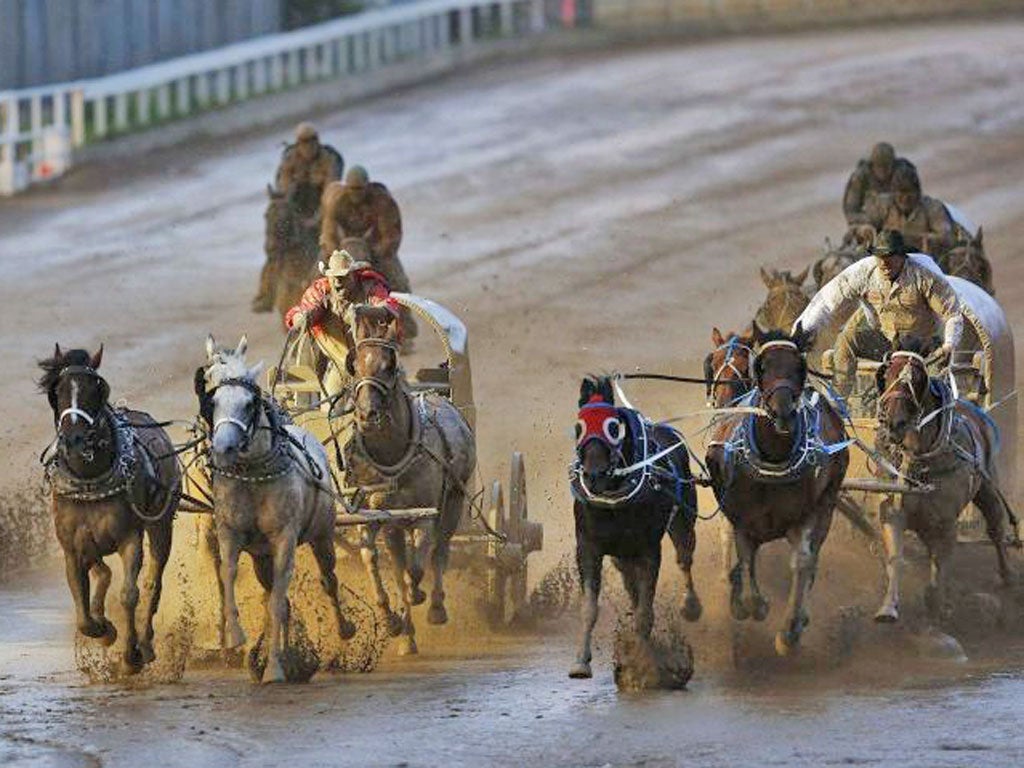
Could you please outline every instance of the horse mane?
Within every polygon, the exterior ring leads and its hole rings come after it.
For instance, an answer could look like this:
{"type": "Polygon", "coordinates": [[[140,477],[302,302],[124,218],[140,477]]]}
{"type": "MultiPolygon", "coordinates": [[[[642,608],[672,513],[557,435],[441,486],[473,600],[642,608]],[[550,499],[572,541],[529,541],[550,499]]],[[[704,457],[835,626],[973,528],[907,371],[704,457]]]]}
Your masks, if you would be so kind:
{"type": "Polygon", "coordinates": [[[221,382],[230,379],[239,379],[256,383],[249,367],[247,366],[243,355],[236,355],[233,350],[225,349],[219,349],[215,360],[208,364],[206,371],[206,382],[215,386],[221,382]]]}
{"type": "Polygon", "coordinates": [[[783,341],[787,341],[796,343],[797,339],[784,331],[777,329],[762,331],[757,341],[762,345],[772,342],[783,341]]]}
{"type": "Polygon", "coordinates": [[[40,392],[50,392],[56,385],[59,379],[61,371],[70,366],[82,366],[87,367],[91,366],[92,360],[90,353],[83,349],[72,349],[42,360],[37,361],[37,365],[44,371],[37,383],[40,392]]]}

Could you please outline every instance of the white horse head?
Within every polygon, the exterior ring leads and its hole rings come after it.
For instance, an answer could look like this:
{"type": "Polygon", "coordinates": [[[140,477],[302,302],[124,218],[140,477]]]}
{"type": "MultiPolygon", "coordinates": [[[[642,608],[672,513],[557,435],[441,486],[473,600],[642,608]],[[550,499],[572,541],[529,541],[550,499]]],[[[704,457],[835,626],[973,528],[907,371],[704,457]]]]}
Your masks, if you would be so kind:
{"type": "Polygon", "coordinates": [[[206,348],[208,363],[206,374],[206,389],[212,392],[213,416],[211,448],[214,462],[217,466],[226,467],[232,465],[240,454],[249,451],[257,441],[257,433],[264,416],[261,409],[258,380],[263,367],[262,361],[251,367],[246,364],[245,355],[247,341],[244,335],[234,350],[217,347],[212,335],[207,338],[206,348]]]}

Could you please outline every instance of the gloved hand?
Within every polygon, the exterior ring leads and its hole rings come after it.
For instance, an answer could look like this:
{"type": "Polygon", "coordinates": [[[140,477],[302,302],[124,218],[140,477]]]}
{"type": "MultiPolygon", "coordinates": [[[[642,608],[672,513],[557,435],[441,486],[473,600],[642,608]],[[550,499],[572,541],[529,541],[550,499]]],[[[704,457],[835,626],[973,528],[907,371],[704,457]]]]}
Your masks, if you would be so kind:
{"type": "Polygon", "coordinates": [[[944,344],[929,355],[927,363],[938,368],[944,368],[948,366],[951,360],[952,352],[952,346],[948,344],[944,344]]]}
{"type": "Polygon", "coordinates": [[[307,327],[307,317],[305,312],[297,312],[292,316],[291,323],[291,330],[301,333],[306,331],[307,327]]]}

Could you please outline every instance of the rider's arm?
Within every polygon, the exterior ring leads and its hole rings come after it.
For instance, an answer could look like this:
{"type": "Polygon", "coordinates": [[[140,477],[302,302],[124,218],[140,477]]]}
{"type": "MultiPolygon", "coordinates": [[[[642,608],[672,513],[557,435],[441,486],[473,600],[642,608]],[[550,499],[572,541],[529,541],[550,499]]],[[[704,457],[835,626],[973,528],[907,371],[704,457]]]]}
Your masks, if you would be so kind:
{"type": "Polygon", "coordinates": [[[396,255],[402,239],[402,226],[400,213],[397,203],[389,195],[380,205],[379,217],[377,221],[377,228],[379,235],[379,250],[380,254],[388,257],[396,255]]]}
{"type": "Polygon", "coordinates": [[[945,207],[939,200],[929,199],[926,204],[929,228],[926,245],[930,254],[941,254],[952,247],[954,242],[954,228],[953,223],[945,207]]]}
{"type": "Polygon", "coordinates": [[[285,324],[290,330],[293,326],[295,316],[300,312],[306,315],[308,328],[319,321],[326,308],[326,301],[330,291],[329,278],[319,278],[308,287],[297,305],[288,310],[285,316],[285,324]]]}
{"type": "Polygon", "coordinates": [[[818,292],[797,320],[805,331],[821,332],[833,321],[844,322],[854,312],[866,291],[873,264],[871,259],[862,259],[846,268],[818,292]]]}
{"type": "Polygon", "coordinates": [[[922,284],[921,289],[931,309],[944,323],[943,334],[943,345],[951,351],[956,348],[962,337],[964,322],[961,302],[954,289],[943,275],[927,270],[922,270],[922,284]]]}
{"type": "Polygon", "coordinates": [[[865,185],[861,168],[859,165],[850,176],[845,189],[843,200],[843,209],[848,224],[861,224],[870,223],[864,212],[865,185]]]}

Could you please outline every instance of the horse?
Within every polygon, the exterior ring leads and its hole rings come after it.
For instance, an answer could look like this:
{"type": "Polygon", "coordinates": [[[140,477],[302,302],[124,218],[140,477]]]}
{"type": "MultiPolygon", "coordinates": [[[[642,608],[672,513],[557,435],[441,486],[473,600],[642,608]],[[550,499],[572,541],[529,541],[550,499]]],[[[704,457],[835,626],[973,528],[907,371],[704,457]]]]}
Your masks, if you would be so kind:
{"type": "Polygon", "coordinates": [[[798,325],[792,336],[782,332],[763,332],[755,321],[752,331],[756,354],[753,359],[753,389],[740,403],[763,410],[758,414],[723,414],[714,421],[706,457],[715,497],[734,530],[738,561],[730,571],[732,616],[738,620],[765,620],[769,607],[758,586],[755,569],[757,550],[762,544],[785,537],[792,547],[792,579],[786,613],[774,643],[777,653],[784,656],[796,649],[809,619],[804,604],[815,577],[819,552],[828,534],[841,485],[849,463],[848,444],[840,418],[824,398],[806,390],[807,369],[806,354],[813,344],[813,336],[798,325]]]}
{"type": "Polygon", "coordinates": [[[160,603],[163,575],[171,551],[173,520],[180,498],[181,475],[168,434],[146,412],[112,407],[109,403],[110,386],[99,372],[104,348],[91,355],[84,349],[63,350],[56,344],[53,356],[38,363],[43,372],[38,384],[47,397],[53,413],[56,436],[43,458],[51,488],[51,504],[57,537],[64,552],[66,575],[76,611],[78,632],[111,646],[119,634],[105,615],[105,602],[112,575],[103,558],[118,552],[124,571],[121,599],[126,623],[122,655],[125,672],[136,673],[155,659],[153,622],[160,603]],[[148,539],[149,565],[147,577],[149,597],[140,639],[135,615],[140,598],[138,582],[143,564],[143,538],[148,539]],[[97,580],[90,602],[91,576],[97,580]]]}
{"type": "Polygon", "coordinates": [[[268,657],[262,680],[267,684],[286,680],[281,655],[287,641],[288,605],[287,592],[293,574],[296,546],[309,543],[321,575],[321,584],[328,596],[341,640],[353,638],[356,626],[345,616],[339,596],[334,544],[335,510],[326,451],[311,433],[291,423],[256,382],[262,364],[248,367],[245,360],[247,342],[244,335],[234,351],[219,349],[211,335],[206,344],[205,390],[199,393],[200,413],[208,417],[209,439],[208,463],[218,546],[224,646],[228,650],[242,647],[247,640],[240,624],[234,589],[240,552],[245,551],[252,557],[255,574],[265,593],[264,637],[268,639],[268,657]]]}
{"type": "MultiPolygon", "coordinates": [[[[319,254],[318,227],[302,214],[309,205],[303,205],[292,195],[276,191],[268,185],[267,192],[269,200],[265,213],[265,249],[268,260],[262,279],[268,285],[262,286],[271,301],[263,307],[276,309],[283,319],[287,311],[298,302],[309,284],[319,276],[317,266],[319,254]]],[[[317,215],[314,207],[312,216],[317,215]]]]}
{"type": "Polygon", "coordinates": [[[712,341],[714,348],[704,359],[704,370],[707,405],[712,408],[724,408],[736,403],[749,392],[753,385],[750,373],[750,364],[754,342],[751,328],[741,334],[731,332],[724,336],[716,326],[712,331],[712,341]]]}
{"type": "Polygon", "coordinates": [[[803,288],[811,267],[808,267],[796,275],[786,270],[766,269],[762,267],[760,271],[761,278],[768,290],[768,295],[756,313],[755,320],[764,329],[788,332],[809,303],[809,299],[803,288]]]}
{"type": "Polygon", "coordinates": [[[869,226],[852,227],[846,234],[838,247],[834,246],[830,238],[826,238],[822,257],[813,263],[811,270],[811,274],[815,287],[815,291],[819,291],[829,282],[847,267],[865,257],[870,255],[869,248],[873,240],[874,229],[869,226]]]}
{"type": "Polygon", "coordinates": [[[591,638],[597,619],[604,556],[610,556],[620,572],[632,606],[635,632],[643,641],[649,638],[654,624],[654,601],[661,561],[661,540],[667,532],[676,550],[677,561],[685,579],[683,614],[688,621],[697,621],[703,610],[694,586],[692,567],[696,542],[697,498],[689,463],[688,451],[679,433],[667,426],[652,424],[636,411],[616,407],[610,378],[586,376],[581,383],[576,438],[576,457],[571,472],[574,507],[577,567],[583,593],[582,628],[576,659],[569,672],[569,678],[591,678],[591,638]]]}
{"type": "Polygon", "coordinates": [[[995,295],[991,264],[985,254],[983,244],[983,230],[980,226],[976,233],[972,234],[958,226],[957,231],[959,242],[950,249],[936,258],[937,263],[944,273],[966,279],[978,285],[991,295],[995,295]]]}
{"type": "Polygon", "coordinates": [[[433,508],[440,514],[426,523],[366,524],[361,531],[360,552],[370,580],[379,613],[392,637],[401,636],[399,654],[417,654],[412,608],[427,599],[420,587],[428,555],[434,576],[426,620],[438,626],[449,621],[445,605],[444,578],[451,542],[467,503],[468,485],[476,465],[476,442],[468,422],[451,402],[437,393],[411,393],[398,359],[401,340],[399,319],[387,308],[356,304],[351,310],[354,345],[345,364],[351,377],[351,406],[354,411],[354,433],[344,450],[348,485],[363,488],[372,508],[433,508]],[[395,577],[403,605],[402,617],[392,610],[380,573],[376,541],[382,527],[393,559],[395,577]]]}
{"type": "Polygon", "coordinates": [[[900,507],[884,505],[881,522],[886,553],[886,592],[875,618],[880,622],[896,622],[899,618],[900,582],[905,528],[915,532],[929,552],[931,571],[924,601],[931,617],[940,618],[947,614],[946,587],[949,560],[956,545],[957,518],[971,501],[979,508],[995,550],[999,572],[1006,585],[1015,582],[1009,565],[1004,530],[1004,518],[1015,519],[997,482],[996,465],[999,437],[997,426],[985,412],[967,400],[957,399],[943,381],[929,376],[925,356],[929,351],[917,337],[901,337],[875,375],[879,399],[879,430],[890,454],[912,481],[930,484],[932,490],[921,495],[904,495],[900,507]]]}

